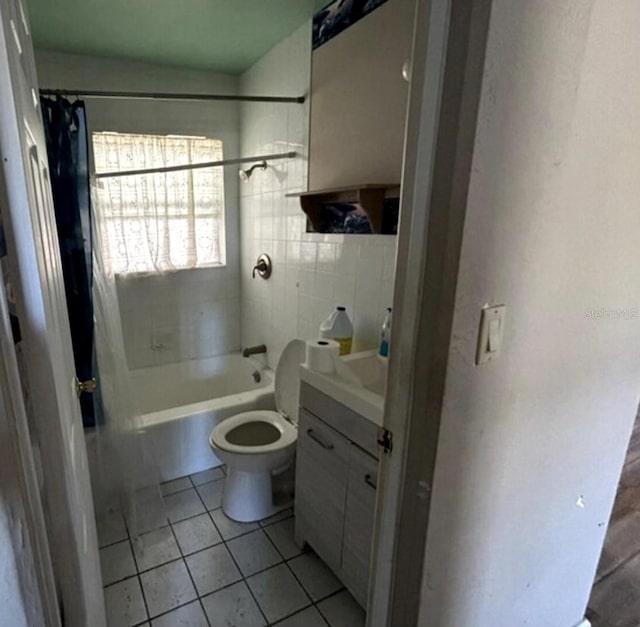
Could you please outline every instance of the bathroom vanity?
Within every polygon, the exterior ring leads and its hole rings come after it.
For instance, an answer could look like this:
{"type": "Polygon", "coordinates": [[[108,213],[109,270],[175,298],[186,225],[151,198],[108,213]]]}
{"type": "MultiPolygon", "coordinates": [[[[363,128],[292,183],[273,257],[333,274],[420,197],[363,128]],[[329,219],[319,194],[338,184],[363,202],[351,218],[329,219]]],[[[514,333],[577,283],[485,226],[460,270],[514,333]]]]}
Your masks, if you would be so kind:
{"type": "Polygon", "coordinates": [[[378,429],[382,422],[383,396],[360,384],[356,385],[335,375],[325,375],[308,370],[305,366],[301,366],[300,410],[297,446],[295,511],[296,517],[296,541],[301,545],[307,542],[341,580],[361,606],[366,607],[369,582],[379,458],[378,429]]]}

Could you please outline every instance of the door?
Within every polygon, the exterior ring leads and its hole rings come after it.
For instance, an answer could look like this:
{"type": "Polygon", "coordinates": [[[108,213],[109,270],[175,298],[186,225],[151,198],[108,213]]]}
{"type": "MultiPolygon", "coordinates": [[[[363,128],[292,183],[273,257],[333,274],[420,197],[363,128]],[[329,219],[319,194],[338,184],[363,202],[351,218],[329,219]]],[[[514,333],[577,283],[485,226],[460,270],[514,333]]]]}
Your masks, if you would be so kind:
{"type": "Polygon", "coordinates": [[[15,280],[15,297],[24,339],[24,357],[35,436],[38,440],[44,477],[44,508],[64,624],[76,627],[100,627],[105,625],[99,558],[88,467],[79,404],[75,391],[73,358],[52,201],[32,45],[26,11],[20,0],[7,0],[0,5],[0,92],[3,96],[0,111],[0,147],[6,192],[5,223],[9,265],[15,280]]]}

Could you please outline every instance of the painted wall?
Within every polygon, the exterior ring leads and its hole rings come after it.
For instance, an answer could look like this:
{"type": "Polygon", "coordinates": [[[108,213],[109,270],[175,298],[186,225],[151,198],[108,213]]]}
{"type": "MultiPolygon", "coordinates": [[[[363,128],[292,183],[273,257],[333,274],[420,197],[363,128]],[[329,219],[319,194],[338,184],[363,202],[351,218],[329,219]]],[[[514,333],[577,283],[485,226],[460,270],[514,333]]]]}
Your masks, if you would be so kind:
{"type": "MultiPolygon", "coordinates": [[[[239,349],[240,339],[238,188],[237,167],[225,167],[225,186],[227,257],[226,267],[181,271],[161,276],[129,278],[119,282],[120,307],[129,366],[135,368],[220,354],[239,349]]],[[[180,69],[148,64],[82,56],[39,50],[36,59],[40,86],[51,88],[202,93],[236,93],[237,77],[218,73],[180,69]]],[[[88,123],[91,131],[112,131],[138,133],[199,135],[223,139],[225,158],[237,158],[239,145],[239,108],[237,103],[111,100],[87,99],[88,123]]]]}
{"type": "MultiPolygon", "coordinates": [[[[286,198],[285,194],[307,190],[309,105],[251,104],[241,106],[241,148],[244,155],[295,150],[300,154],[296,159],[272,163],[266,172],[256,171],[250,181],[240,186],[241,227],[240,231],[241,249],[242,345],[266,343],[270,365],[274,367],[284,346],[291,338],[317,338],[319,325],[339,304],[346,306],[355,328],[354,350],[376,347],[386,307],[392,303],[396,236],[331,235],[307,234],[304,215],[296,198],[286,198]],[[251,278],[251,270],[259,254],[264,252],[272,257],[274,268],[272,277],[267,281],[251,278]]],[[[240,93],[272,95],[308,94],[310,82],[311,24],[301,28],[275,47],[240,78],[240,93]]]]}
{"type": "Polygon", "coordinates": [[[640,5],[632,0],[546,0],[537,2],[494,0],[462,254],[426,554],[420,626],[477,627],[507,626],[574,627],[583,619],[639,399],[640,351],[638,248],[640,183],[639,40],[640,5]],[[507,305],[506,329],[500,359],[479,367],[473,365],[480,309],[486,302],[507,305]]]}

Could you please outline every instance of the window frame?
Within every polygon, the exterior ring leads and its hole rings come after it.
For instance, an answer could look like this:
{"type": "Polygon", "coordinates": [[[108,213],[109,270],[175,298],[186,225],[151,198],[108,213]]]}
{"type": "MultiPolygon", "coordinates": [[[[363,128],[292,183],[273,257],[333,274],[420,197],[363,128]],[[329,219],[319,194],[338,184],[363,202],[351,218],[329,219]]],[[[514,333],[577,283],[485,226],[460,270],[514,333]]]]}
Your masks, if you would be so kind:
{"type": "MultiPolygon", "coordinates": [[[[122,280],[148,277],[192,271],[218,268],[223,269],[228,266],[227,251],[227,193],[224,169],[221,176],[222,190],[222,202],[219,212],[200,215],[194,206],[194,215],[212,219],[219,222],[219,248],[221,261],[197,263],[192,266],[178,266],[159,269],[125,271],[115,270],[114,273],[116,277],[122,280]]],[[[95,137],[109,135],[166,139],[202,140],[220,142],[220,158],[215,157],[210,160],[215,161],[224,159],[225,140],[220,137],[214,137],[192,134],[133,132],[106,130],[92,130],[90,133],[92,165],[94,174],[105,170],[97,170],[95,159],[95,137]]],[[[106,225],[111,221],[117,219],[128,221],[127,217],[108,215],[102,217],[106,225]]],[[[188,219],[188,216],[171,215],[166,218],[168,221],[188,219]]],[[[114,253],[111,247],[111,238],[105,235],[105,241],[109,242],[110,254],[114,253]]],[[[131,216],[131,220],[144,220],[144,216],[131,216]]],[[[144,169],[135,163],[132,169],[144,169]]],[[[94,179],[99,187],[101,179],[94,179]]],[[[118,265],[117,260],[114,256],[114,265],[118,265]]]]}

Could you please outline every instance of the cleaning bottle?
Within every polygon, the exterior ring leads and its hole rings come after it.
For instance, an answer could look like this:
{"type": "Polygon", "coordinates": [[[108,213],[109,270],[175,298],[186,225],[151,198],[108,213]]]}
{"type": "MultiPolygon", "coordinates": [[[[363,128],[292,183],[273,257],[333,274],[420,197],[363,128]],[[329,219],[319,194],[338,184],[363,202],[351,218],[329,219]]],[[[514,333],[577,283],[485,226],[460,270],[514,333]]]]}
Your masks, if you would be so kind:
{"type": "Polygon", "coordinates": [[[351,352],[353,336],[353,327],[345,308],[339,305],[334,312],[320,325],[320,337],[327,339],[332,339],[336,341],[340,344],[340,356],[347,355],[351,352]]]}
{"type": "Polygon", "coordinates": [[[391,327],[392,319],[392,307],[387,307],[387,313],[383,322],[381,333],[381,340],[379,350],[379,355],[385,358],[389,356],[390,340],[391,327]]]}

